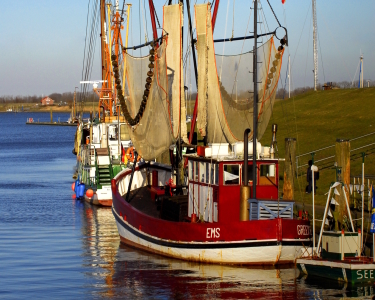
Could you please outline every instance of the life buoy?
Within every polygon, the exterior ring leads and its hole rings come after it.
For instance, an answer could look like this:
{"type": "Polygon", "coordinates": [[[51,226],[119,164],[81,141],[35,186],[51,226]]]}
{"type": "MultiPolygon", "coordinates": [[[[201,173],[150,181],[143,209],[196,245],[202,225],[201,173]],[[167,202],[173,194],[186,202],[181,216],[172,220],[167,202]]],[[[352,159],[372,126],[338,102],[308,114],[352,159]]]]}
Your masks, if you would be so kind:
{"type": "MultiPolygon", "coordinates": [[[[126,156],[128,161],[133,162],[134,162],[134,150],[135,150],[133,146],[131,147],[129,147],[126,152],[126,156]]],[[[141,158],[141,157],[139,154],[137,157],[137,162],[139,162],[141,158]]]]}

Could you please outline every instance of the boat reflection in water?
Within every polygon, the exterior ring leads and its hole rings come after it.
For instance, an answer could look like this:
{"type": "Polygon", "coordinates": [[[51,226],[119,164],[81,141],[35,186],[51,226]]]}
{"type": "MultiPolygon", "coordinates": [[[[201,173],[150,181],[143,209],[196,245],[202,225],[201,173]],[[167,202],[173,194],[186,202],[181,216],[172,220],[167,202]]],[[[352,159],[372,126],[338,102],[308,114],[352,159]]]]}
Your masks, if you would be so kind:
{"type": "Polygon", "coordinates": [[[171,298],[175,299],[196,298],[212,298],[259,299],[263,298],[272,299],[319,299],[349,297],[370,297],[375,294],[372,286],[348,286],[343,283],[333,282],[305,277],[301,277],[298,270],[292,266],[280,268],[254,268],[235,266],[193,263],[164,257],[132,248],[120,243],[116,225],[110,208],[101,208],[77,201],[77,205],[82,205],[82,228],[83,258],[85,273],[91,284],[90,290],[93,297],[138,299],[151,298],[171,298]]]}
{"type": "Polygon", "coordinates": [[[92,205],[82,202],[77,202],[77,205],[82,205],[83,208],[82,213],[83,224],[82,229],[83,255],[84,266],[87,270],[86,275],[92,277],[94,289],[91,289],[92,293],[100,296],[111,297],[115,296],[115,288],[112,279],[115,273],[114,263],[115,263],[120,242],[118,235],[117,228],[110,208],[92,206],[92,205]]]}

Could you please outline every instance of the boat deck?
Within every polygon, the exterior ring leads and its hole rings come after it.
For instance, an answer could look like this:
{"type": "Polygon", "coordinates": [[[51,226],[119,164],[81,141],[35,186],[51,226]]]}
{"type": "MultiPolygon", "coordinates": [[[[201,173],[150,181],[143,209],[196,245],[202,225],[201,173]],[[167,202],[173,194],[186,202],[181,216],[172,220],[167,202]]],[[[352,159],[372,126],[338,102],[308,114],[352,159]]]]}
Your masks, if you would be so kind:
{"type": "MultiPolygon", "coordinates": [[[[158,206],[156,201],[151,200],[151,193],[149,188],[147,187],[144,187],[137,189],[130,192],[129,199],[129,203],[135,208],[143,213],[153,217],[156,218],[160,218],[160,208],[156,207],[158,206]]],[[[126,200],[126,194],[122,197],[126,200]]]]}
{"type": "Polygon", "coordinates": [[[344,264],[358,265],[367,264],[373,264],[374,262],[372,257],[367,257],[361,256],[363,257],[347,257],[343,260],[337,260],[318,258],[320,257],[312,258],[303,258],[304,261],[309,261],[318,263],[323,264],[327,262],[331,263],[344,264]]]}
{"type": "MultiPolygon", "coordinates": [[[[170,196],[167,189],[165,195],[161,196],[154,201],[151,192],[150,186],[139,188],[130,192],[129,198],[129,202],[131,206],[143,213],[147,215],[155,218],[168,220],[173,221],[187,221],[187,195],[182,195],[170,196]]],[[[126,201],[126,194],[122,196],[126,201]]]]}

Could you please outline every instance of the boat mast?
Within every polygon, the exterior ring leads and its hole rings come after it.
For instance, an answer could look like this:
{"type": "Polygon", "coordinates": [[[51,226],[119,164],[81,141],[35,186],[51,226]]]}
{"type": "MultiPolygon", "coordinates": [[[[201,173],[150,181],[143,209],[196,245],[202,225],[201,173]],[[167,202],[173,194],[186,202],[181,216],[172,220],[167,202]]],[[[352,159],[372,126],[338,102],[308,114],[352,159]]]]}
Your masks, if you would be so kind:
{"type": "MultiPolygon", "coordinates": [[[[105,0],[101,0],[100,3],[100,12],[101,32],[101,53],[102,69],[101,74],[102,72],[102,80],[105,80],[106,68],[106,56],[105,52],[106,42],[105,23],[105,0]]],[[[100,114],[100,109],[99,112],[100,114]]]]}
{"type": "Polygon", "coordinates": [[[313,69],[314,75],[314,91],[317,91],[318,70],[318,66],[317,39],[317,25],[316,6],[316,0],[312,0],[312,4],[313,20],[313,46],[314,66],[314,71],[313,69]]]}
{"type": "Polygon", "coordinates": [[[257,142],[257,126],[258,110],[257,106],[258,98],[258,93],[257,86],[258,82],[257,77],[257,20],[258,0],[254,0],[254,35],[253,58],[253,80],[254,84],[253,103],[253,162],[252,167],[253,193],[252,198],[256,200],[257,169],[256,160],[257,154],[256,150],[257,142]]]}

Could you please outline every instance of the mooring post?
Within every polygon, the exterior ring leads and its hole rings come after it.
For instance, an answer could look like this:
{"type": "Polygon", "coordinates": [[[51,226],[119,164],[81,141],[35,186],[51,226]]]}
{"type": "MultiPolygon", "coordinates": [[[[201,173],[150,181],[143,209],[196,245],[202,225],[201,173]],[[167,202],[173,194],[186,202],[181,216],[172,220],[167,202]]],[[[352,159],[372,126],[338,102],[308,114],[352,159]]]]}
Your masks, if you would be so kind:
{"type": "Polygon", "coordinates": [[[283,196],[283,200],[294,200],[294,180],[296,169],[295,171],[296,161],[296,139],[294,138],[285,138],[285,156],[284,173],[283,196]]]}
{"type": "Polygon", "coordinates": [[[50,122],[53,123],[53,118],[52,107],[50,110],[50,122]]]}
{"type": "MultiPolygon", "coordinates": [[[[349,187],[350,181],[350,144],[349,140],[337,139],[335,147],[337,167],[341,170],[341,175],[339,181],[341,181],[345,186],[349,187]]],[[[339,194],[336,198],[339,205],[334,209],[338,209],[338,213],[335,214],[337,219],[335,223],[335,230],[340,231],[343,225],[343,218],[348,214],[345,201],[345,197],[342,193],[342,189],[341,191],[338,190],[339,194]]],[[[347,194],[347,199],[349,196],[347,189],[344,190],[347,194]]]]}

